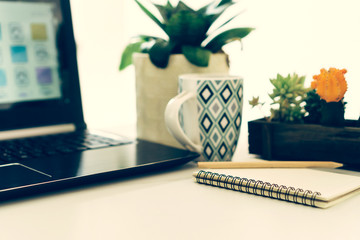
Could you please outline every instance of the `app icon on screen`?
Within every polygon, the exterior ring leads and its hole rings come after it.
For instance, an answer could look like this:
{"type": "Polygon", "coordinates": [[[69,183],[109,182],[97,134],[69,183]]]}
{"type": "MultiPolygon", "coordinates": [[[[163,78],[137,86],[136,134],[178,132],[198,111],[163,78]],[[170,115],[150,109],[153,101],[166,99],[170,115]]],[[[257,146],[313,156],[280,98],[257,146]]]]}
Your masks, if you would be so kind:
{"type": "Polygon", "coordinates": [[[17,67],[15,70],[15,81],[17,85],[17,86],[21,87],[25,87],[29,85],[29,81],[30,82],[28,73],[26,69],[21,67],[17,67]]]}
{"type": "Polygon", "coordinates": [[[35,40],[47,40],[47,36],[46,25],[42,23],[34,23],[32,24],[31,25],[31,29],[32,39],[35,40]]]}
{"type": "Polygon", "coordinates": [[[24,36],[23,29],[21,24],[17,22],[12,22],[10,23],[9,24],[9,29],[10,39],[15,42],[22,41],[24,40],[24,36]]]}
{"type": "Polygon", "coordinates": [[[49,58],[49,54],[47,49],[46,46],[42,45],[37,45],[34,47],[35,53],[35,57],[38,62],[46,62],[49,58]]]}
{"type": "Polygon", "coordinates": [[[14,63],[26,63],[28,60],[26,48],[25,46],[11,46],[10,48],[11,52],[11,56],[13,64],[14,63]]]}
{"type": "Polygon", "coordinates": [[[47,67],[38,67],[40,68],[36,68],[36,70],[37,80],[40,85],[45,85],[53,83],[52,76],[51,68],[47,67]]]}

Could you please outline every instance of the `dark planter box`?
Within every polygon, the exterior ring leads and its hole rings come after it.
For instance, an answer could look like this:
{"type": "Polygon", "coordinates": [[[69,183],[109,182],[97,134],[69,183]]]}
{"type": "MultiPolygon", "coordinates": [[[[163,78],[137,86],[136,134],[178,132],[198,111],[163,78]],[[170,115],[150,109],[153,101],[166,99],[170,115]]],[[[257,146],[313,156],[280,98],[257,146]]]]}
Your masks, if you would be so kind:
{"type": "Polygon", "coordinates": [[[270,160],[272,159],[283,160],[298,160],[321,161],[333,161],[355,165],[360,165],[360,129],[358,126],[358,121],[346,120],[346,127],[330,127],[313,124],[294,124],[274,122],[267,122],[262,119],[248,122],[249,142],[249,153],[261,155],[262,158],[270,160]]]}

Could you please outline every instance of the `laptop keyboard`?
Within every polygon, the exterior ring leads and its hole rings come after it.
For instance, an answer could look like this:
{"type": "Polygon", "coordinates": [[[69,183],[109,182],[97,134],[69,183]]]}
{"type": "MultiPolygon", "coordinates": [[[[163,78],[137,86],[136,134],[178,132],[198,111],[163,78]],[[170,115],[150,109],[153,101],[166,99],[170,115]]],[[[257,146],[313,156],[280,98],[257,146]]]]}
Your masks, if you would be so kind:
{"type": "Polygon", "coordinates": [[[70,153],[82,151],[126,144],[132,142],[126,139],[114,139],[93,134],[85,132],[80,133],[71,133],[52,135],[20,139],[12,140],[0,141],[0,159],[9,162],[17,162],[28,159],[70,153]]]}

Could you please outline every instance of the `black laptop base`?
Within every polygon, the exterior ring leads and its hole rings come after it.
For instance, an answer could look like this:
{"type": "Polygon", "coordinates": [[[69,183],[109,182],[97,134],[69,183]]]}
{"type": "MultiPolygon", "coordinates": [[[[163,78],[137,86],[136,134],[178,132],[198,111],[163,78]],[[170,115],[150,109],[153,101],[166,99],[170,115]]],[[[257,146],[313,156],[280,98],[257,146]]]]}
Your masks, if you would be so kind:
{"type": "Polygon", "coordinates": [[[197,153],[191,152],[141,140],[137,140],[136,142],[120,146],[109,147],[105,149],[101,149],[89,150],[82,152],[71,153],[59,156],[52,156],[24,161],[21,163],[5,163],[0,166],[0,173],[7,181],[0,181],[0,202],[38,195],[44,193],[57,191],[65,189],[70,189],[75,187],[101,183],[111,180],[120,179],[150,172],[161,171],[188,163],[199,156],[197,153]],[[48,164],[43,164],[45,160],[48,164]]]}

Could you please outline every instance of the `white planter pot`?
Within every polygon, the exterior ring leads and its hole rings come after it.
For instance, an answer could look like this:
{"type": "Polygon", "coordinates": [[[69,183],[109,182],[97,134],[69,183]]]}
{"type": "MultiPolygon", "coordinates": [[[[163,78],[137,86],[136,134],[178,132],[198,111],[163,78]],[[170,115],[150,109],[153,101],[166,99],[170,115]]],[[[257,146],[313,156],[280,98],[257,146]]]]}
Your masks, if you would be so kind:
{"type": "Polygon", "coordinates": [[[163,69],[158,68],[152,64],[147,54],[137,53],[133,55],[133,63],[135,67],[136,79],[136,96],[137,118],[137,138],[150,141],[179,148],[183,148],[170,134],[167,130],[165,125],[164,116],[165,107],[170,99],[177,95],[178,91],[178,76],[187,73],[229,73],[228,59],[226,54],[212,54],[208,67],[198,67],[188,62],[182,54],[177,54],[171,55],[167,68],[163,69]]]}

